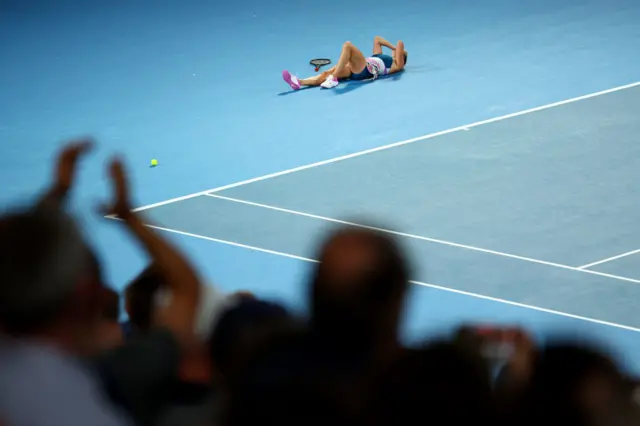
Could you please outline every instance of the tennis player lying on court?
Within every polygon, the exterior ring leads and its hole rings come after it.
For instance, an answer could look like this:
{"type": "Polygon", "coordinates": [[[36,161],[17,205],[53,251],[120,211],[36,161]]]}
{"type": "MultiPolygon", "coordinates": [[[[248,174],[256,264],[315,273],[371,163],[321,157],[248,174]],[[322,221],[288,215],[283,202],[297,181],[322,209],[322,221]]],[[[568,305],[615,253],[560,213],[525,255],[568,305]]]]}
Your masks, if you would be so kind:
{"type": "Polygon", "coordinates": [[[374,40],[373,55],[367,58],[359,49],[349,42],[344,43],[340,57],[336,65],[330,69],[310,78],[300,79],[287,71],[283,71],[283,78],[293,90],[298,90],[304,86],[320,86],[324,88],[333,88],[337,86],[339,81],[344,79],[359,80],[367,80],[399,72],[404,69],[408,56],[402,41],[398,41],[396,47],[380,36],[376,36],[374,40]],[[383,46],[392,50],[393,56],[384,54],[382,50],[383,46]]]}

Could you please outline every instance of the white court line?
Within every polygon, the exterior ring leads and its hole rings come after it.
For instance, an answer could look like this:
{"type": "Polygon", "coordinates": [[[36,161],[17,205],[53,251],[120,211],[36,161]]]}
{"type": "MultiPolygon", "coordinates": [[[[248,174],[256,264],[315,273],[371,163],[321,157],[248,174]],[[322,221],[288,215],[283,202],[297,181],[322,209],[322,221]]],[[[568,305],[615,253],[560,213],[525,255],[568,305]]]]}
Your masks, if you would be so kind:
{"type": "Polygon", "coordinates": [[[640,86],[640,82],[636,82],[629,84],[565,100],[494,118],[476,122],[442,131],[421,136],[342,156],[270,174],[198,192],[156,203],[151,204],[136,208],[134,211],[141,211],[177,202],[204,195],[208,193],[217,192],[297,172],[312,168],[345,160],[417,142],[460,131],[467,131],[472,128],[508,119],[544,110],[603,95],[635,87],[640,86]]]}
{"type": "Polygon", "coordinates": [[[587,269],[594,266],[602,264],[629,256],[639,253],[640,253],[640,249],[636,249],[636,250],[631,251],[618,255],[598,261],[584,265],[583,265],[577,268],[579,269],[587,269]]]}
{"type": "Polygon", "coordinates": [[[398,236],[440,244],[485,253],[553,267],[596,275],[618,280],[640,284],[640,280],[579,268],[557,263],[491,250],[459,243],[427,237],[390,230],[346,221],[278,207],[234,198],[215,194],[203,194],[206,196],[252,206],[315,219],[326,221],[343,225],[358,227],[386,233],[398,236]]]}
{"type": "MultiPolygon", "coordinates": [[[[541,312],[603,325],[635,332],[640,332],[639,328],[577,315],[516,302],[475,293],[450,288],[418,281],[410,280],[412,284],[452,293],[504,304],[517,307],[541,312]]],[[[186,232],[168,228],[148,224],[144,226],[166,232],[215,242],[274,255],[312,263],[318,263],[317,260],[304,257],[247,245],[239,243],[186,232]]],[[[116,218],[110,217],[110,219],[117,220],[116,218]]]]}

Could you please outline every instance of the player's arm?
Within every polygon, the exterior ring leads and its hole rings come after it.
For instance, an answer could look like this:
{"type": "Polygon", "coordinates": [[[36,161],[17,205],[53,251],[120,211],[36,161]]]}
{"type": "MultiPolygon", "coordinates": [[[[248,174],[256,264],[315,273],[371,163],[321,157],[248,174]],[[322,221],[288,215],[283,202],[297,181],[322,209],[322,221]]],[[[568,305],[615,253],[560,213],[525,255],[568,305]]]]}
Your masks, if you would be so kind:
{"type": "Polygon", "coordinates": [[[389,73],[395,73],[400,71],[404,69],[405,65],[405,52],[406,54],[405,47],[403,41],[399,40],[397,43],[396,48],[394,52],[394,61],[389,73]]]}
{"type": "Polygon", "coordinates": [[[383,38],[380,36],[376,36],[374,39],[374,43],[373,54],[381,54],[382,52],[382,47],[386,47],[392,50],[396,50],[396,47],[388,41],[383,38]]]}

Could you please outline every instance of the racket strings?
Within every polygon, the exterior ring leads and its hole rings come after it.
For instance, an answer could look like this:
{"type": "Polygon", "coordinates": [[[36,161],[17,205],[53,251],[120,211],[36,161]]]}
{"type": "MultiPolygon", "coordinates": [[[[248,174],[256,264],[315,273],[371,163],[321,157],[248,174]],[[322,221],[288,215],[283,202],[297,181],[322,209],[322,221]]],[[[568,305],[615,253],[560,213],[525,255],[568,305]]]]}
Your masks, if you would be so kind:
{"type": "Polygon", "coordinates": [[[316,72],[320,70],[321,67],[327,65],[331,63],[331,60],[323,58],[318,58],[320,59],[312,59],[310,62],[310,64],[314,66],[316,72]]]}

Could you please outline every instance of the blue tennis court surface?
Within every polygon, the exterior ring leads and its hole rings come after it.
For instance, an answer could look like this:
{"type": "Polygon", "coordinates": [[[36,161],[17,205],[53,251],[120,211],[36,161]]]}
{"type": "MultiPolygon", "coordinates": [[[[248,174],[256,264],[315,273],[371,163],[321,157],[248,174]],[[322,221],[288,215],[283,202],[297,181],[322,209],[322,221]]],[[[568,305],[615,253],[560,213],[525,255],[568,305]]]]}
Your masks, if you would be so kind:
{"type": "Polygon", "coordinates": [[[261,295],[282,299],[295,308],[304,308],[304,283],[320,235],[344,221],[397,233],[417,266],[406,319],[406,337],[412,340],[468,320],[520,324],[541,335],[564,330],[608,340],[635,371],[640,372],[640,247],[638,171],[640,167],[640,84],[640,3],[636,0],[488,1],[462,0],[311,2],[240,0],[225,3],[188,0],[87,2],[78,0],[0,1],[0,50],[2,54],[0,110],[0,202],[12,204],[41,189],[49,173],[49,162],[63,140],[83,134],[95,135],[100,147],[84,166],[73,204],[104,261],[108,277],[118,289],[147,261],[116,224],[95,215],[91,209],[108,195],[104,174],[105,160],[116,151],[126,157],[137,199],[150,223],[163,228],[192,257],[205,276],[228,290],[247,288],[261,295]],[[375,35],[405,42],[410,57],[406,71],[398,76],[369,84],[342,83],[336,90],[290,92],[280,76],[283,68],[303,76],[314,71],[307,62],[314,57],[337,59],[341,44],[348,39],[367,53],[375,35]],[[160,161],[158,168],[147,167],[152,157],[160,161]]]}
{"type": "Polygon", "coordinates": [[[637,308],[640,295],[640,229],[635,224],[640,206],[640,195],[628,178],[636,172],[640,149],[635,136],[640,132],[640,85],[629,88],[491,122],[471,126],[379,150],[217,190],[147,209],[152,224],[186,234],[312,260],[316,243],[332,225],[346,223],[370,225],[360,221],[359,216],[381,218],[395,228],[374,225],[400,236],[420,267],[413,278],[421,282],[607,322],[640,329],[640,315],[637,308]],[[605,261],[622,253],[626,256],[605,261]]]}

